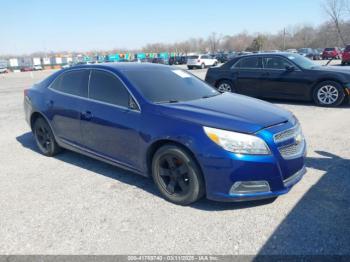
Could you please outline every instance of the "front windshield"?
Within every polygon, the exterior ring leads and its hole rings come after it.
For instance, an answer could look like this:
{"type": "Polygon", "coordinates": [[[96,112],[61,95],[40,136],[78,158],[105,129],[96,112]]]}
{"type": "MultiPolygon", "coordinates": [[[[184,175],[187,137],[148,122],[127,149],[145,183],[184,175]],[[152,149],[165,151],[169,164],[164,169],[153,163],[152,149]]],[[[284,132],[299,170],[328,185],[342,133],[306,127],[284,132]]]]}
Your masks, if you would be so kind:
{"type": "Polygon", "coordinates": [[[123,72],[129,80],[142,94],[149,101],[156,103],[170,103],[193,100],[219,95],[220,93],[204,82],[186,71],[179,69],[164,67],[165,68],[147,69],[127,69],[123,72]]]}
{"type": "Polygon", "coordinates": [[[299,66],[304,69],[311,69],[317,66],[314,62],[309,59],[297,54],[291,54],[285,57],[289,58],[288,59],[292,61],[299,66]]]}

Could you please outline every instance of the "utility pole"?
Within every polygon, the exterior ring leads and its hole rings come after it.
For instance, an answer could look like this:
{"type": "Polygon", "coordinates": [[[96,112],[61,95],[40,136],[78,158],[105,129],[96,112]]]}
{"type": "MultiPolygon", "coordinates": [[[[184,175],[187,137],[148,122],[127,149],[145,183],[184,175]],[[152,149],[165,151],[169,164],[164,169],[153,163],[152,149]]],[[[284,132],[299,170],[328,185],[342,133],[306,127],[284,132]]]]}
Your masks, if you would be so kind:
{"type": "Polygon", "coordinates": [[[286,48],[286,38],[285,40],[286,36],[286,31],[284,27],[283,32],[283,52],[286,48]]]}

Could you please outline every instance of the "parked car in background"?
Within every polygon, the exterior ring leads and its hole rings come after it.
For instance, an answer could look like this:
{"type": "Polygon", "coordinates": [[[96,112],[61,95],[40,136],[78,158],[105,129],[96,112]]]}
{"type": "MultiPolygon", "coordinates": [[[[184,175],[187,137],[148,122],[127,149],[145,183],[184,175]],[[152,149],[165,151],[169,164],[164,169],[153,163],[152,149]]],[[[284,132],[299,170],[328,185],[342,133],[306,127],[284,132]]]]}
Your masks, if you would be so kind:
{"type": "Polygon", "coordinates": [[[201,55],[196,55],[188,56],[187,65],[188,69],[200,68],[203,69],[207,67],[215,66],[218,64],[218,60],[214,58],[212,58],[208,55],[204,54],[199,54],[201,55]]]}
{"type": "Polygon", "coordinates": [[[343,52],[342,57],[342,65],[350,64],[350,45],[347,45],[343,52]]]}
{"type": "Polygon", "coordinates": [[[317,50],[310,48],[300,48],[302,49],[298,49],[298,54],[308,58],[312,60],[319,60],[321,58],[317,50]]]}
{"type": "Polygon", "coordinates": [[[238,57],[225,64],[220,67],[209,68],[205,80],[221,92],[234,92],[255,97],[265,98],[312,101],[321,106],[337,106],[349,98],[350,90],[350,70],[345,70],[344,68],[320,66],[316,64],[312,61],[298,54],[285,53],[260,54],[238,57]]]}
{"type": "Polygon", "coordinates": [[[33,133],[36,144],[41,153],[46,156],[53,156],[59,153],[62,147],[126,169],[144,176],[151,176],[161,195],[167,200],[179,205],[188,205],[205,196],[209,199],[220,201],[238,201],[274,197],[287,193],[293,186],[301,180],[306,171],[305,166],[306,143],[299,122],[292,113],[274,105],[251,98],[234,94],[221,94],[204,82],[185,71],[173,67],[153,64],[121,63],[82,66],[57,72],[38,84],[24,91],[25,118],[33,133]]]}
{"type": "Polygon", "coordinates": [[[322,55],[322,59],[340,59],[342,58],[342,54],[340,49],[337,47],[333,47],[331,48],[325,48],[322,55]]]}
{"type": "Polygon", "coordinates": [[[35,71],[43,70],[43,67],[40,65],[34,65],[33,68],[34,72],[35,71]]]}
{"type": "Polygon", "coordinates": [[[23,72],[33,71],[33,67],[27,66],[25,66],[21,68],[20,71],[23,72]]]}
{"type": "Polygon", "coordinates": [[[152,63],[161,64],[169,64],[168,59],[162,58],[153,58],[152,61],[152,63]]]}
{"type": "Polygon", "coordinates": [[[187,57],[185,56],[176,56],[174,57],[170,57],[168,61],[169,65],[174,65],[172,64],[178,65],[182,65],[187,63],[187,57]]]}
{"type": "Polygon", "coordinates": [[[0,70],[0,74],[8,73],[8,69],[5,67],[1,67],[0,70]]]}
{"type": "Polygon", "coordinates": [[[224,53],[217,53],[219,54],[215,54],[214,57],[214,58],[218,60],[219,63],[226,63],[228,60],[228,54],[224,53]]]}
{"type": "Polygon", "coordinates": [[[298,53],[298,50],[296,49],[287,49],[286,52],[293,53],[298,53]]]}
{"type": "Polygon", "coordinates": [[[236,57],[237,57],[238,53],[237,55],[237,52],[231,52],[227,54],[227,58],[229,62],[231,60],[236,57]]]}

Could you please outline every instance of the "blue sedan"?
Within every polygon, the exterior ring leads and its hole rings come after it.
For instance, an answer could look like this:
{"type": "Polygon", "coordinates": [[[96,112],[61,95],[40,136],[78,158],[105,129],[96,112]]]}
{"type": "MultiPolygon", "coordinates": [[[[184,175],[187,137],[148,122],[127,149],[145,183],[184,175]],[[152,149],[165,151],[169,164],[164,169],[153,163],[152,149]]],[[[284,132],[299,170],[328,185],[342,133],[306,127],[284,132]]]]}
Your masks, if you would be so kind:
{"type": "Polygon", "coordinates": [[[305,172],[305,152],[306,144],[298,120],[289,112],[266,102],[233,93],[220,93],[207,84],[186,71],[168,66],[152,64],[120,63],[114,64],[83,65],[56,72],[41,82],[24,91],[24,103],[26,119],[32,130],[39,150],[46,156],[54,156],[64,148],[92,157],[145,176],[151,176],[163,197],[176,204],[187,205],[205,196],[209,199],[220,201],[236,201],[275,197],[288,192],[292,186],[301,179],[305,172]]]}

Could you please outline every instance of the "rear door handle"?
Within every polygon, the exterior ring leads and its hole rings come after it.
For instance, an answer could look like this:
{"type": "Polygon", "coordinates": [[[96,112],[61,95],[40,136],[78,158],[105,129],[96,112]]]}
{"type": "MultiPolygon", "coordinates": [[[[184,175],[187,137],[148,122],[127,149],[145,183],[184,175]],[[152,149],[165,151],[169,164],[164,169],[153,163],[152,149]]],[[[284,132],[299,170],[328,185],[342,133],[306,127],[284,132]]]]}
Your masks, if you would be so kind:
{"type": "Polygon", "coordinates": [[[92,119],[93,117],[92,113],[90,111],[86,111],[81,113],[81,118],[82,120],[86,120],[88,121],[92,119]]]}

